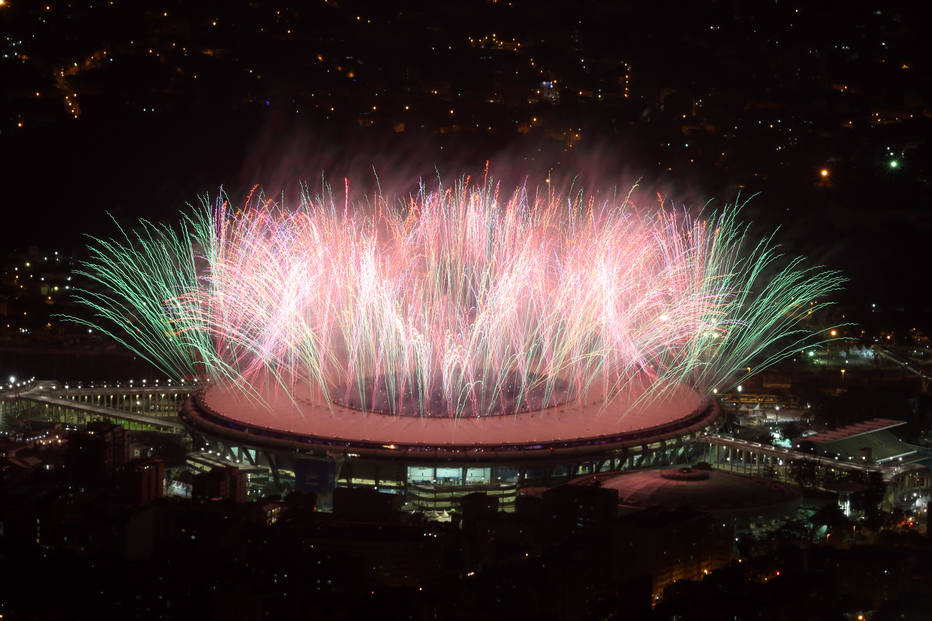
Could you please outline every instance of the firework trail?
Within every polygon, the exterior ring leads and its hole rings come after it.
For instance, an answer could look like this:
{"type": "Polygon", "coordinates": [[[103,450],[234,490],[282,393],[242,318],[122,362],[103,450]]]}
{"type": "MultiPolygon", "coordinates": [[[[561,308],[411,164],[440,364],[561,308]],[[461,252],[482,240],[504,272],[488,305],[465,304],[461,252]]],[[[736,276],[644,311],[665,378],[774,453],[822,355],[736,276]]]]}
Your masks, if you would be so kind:
{"type": "Polygon", "coordinates": [[[224,197],[205,199],[174,228],[146,223],[114,240],[93,239],[81,273],[96,285],[77,294],[93,318],[72,319],[107,333],[169,375],[206,377],[258,395],[269,382],[291,389],[311,383],[313,398],[369,411],[420,416],[484,416],[540,409],[597,395],[606,404],[623,390],[638,390],[644,399],[658,398],[683,382],[704,391],[733,384],[737,372],[753,362],[756,372],[823,340],[806,326],[808,318],[845,280],[836,272],[806,265],[802,259],[784,257],[771,238],[752,243],[735,204],[693,219],[683,210],[660,207],[646,216],[627,200],[597,203],[584,195],[531,197],[524,187],[505,195],[494,183],[477,186],[464,182],[430,191],[425,187],[401,203],[377,197],[354,206],[305,192],[295,209],[287,209],[257,193],[236,209],[224,197]]]}

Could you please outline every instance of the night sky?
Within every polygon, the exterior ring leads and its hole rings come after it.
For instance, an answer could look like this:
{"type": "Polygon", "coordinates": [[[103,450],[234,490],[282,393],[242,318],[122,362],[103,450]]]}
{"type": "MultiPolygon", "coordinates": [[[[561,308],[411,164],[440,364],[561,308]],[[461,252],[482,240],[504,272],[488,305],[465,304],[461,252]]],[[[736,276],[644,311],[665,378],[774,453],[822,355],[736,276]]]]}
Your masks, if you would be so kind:
{"type": "Polygon", "coordinates": [[[359,195],[374,191],[374,169],[385,192],[405,194],[420,180],[481,174],[486,162],[502,182],[539,186],[549,173],[558,188],[574,183],[602,196],[640,180],[639,202],[654,203],[658,192],[667,200],[697,211],[704,204],[754,197],[744,210],[758,232],[781,228],[778,238],[788,251],[842,270],[851,278],[846,301],[922,310],[932,303],[925,277],[932,224],[929,208],[929,128],[932,110],[927,54],[923,52],[920,6],[838,2],[544,2],[535,0],[442,2],[207,2],[53,1],[0,0],[0,141],[8,250],[33,244],[80,253],[82,234],[109,235],[117,230],[107,213],[126,226],[139,216],[171,222],[186,203],[222,187],[236,200],[258,183],[270,194],[293,193],[301,181],[318,188],[322,178],[342,190],[344,176],[359,195]]]}

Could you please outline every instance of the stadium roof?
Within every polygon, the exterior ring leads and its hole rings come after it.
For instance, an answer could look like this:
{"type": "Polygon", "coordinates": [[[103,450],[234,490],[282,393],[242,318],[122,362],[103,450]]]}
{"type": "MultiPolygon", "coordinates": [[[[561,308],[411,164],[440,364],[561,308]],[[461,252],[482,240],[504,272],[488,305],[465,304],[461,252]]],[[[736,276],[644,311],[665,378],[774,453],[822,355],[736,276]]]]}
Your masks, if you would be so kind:
{"type": "Polygon", "coordinates": [[[905,421],[881,418],[872,419],[841,427],[833,430],[822,432],[800,439],[817,444],[828,444],[867,434],[900,426],[905,424],[905,421]]]}
{"type": "Polygon", "coordinates": [[[870,454],[869,459],[875,463],[880,463],[908,457],[917,454],[917,449],[913,446],[904,442],[888,430],[880,430],[875,432],[847,438],[831,443],[822,445],[824,449],[838,454],[843,457],[857,459],[861,457],[861,450],[869,449],[870,454]]]}
{"type": "Polygon", "coordinates": [[[540,411],[479,418],[422,418],[368,413],[333,404],[318,404],[307,398],[295,397],[276,387],[270,387],[261,404],[246,398],[236,390],[215,386],[185,402],[179,413],[183,421],[203,432],[255,446],[306,450],[349,451],[367,455],[428,461],[460,459],[479,461],[505,459],[552,458],[558,455],[600,454],[633,446],[654,450],[663,448],[666,441],[677,442],[705,431],[721,412],[717,404],[685,386],[675,386],[663,399],[635,405],[636,399],[569,404],[540,411]]]}
{"type": "Polygon", "coordinates": [[[834,454],[843,459],[860,461],[867,461],[880,464],[889,461],[900,460],[918,453],[916,447],[904,442],[889,430],[905,425],[905,421],[881,418],[875,418],[803,438],[796,441],[810,442],[819,446],[819,451],[834,454]]]}

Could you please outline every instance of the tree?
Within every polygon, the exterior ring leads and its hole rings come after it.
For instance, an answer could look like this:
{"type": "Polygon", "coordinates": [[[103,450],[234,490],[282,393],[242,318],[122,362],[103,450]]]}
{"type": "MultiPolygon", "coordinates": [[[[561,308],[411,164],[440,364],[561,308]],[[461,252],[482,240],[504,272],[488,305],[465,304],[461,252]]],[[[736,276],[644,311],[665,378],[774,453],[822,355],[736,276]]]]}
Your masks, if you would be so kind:
{"type": "Polygon", "coordinates": [[[790,519],[783,523],[778,530],[774,533],[774,537],[778,542],[785,543],[790,543],[808,540],[810,537],[810,526],[803,521],[796,519],[790,519]]]}
{"type": "Polygon", "coordinates": [[[802,487],[811,487],[816,483],[817,477],[817,464],[814,460],[806,458],[793,459],[789,463],[789,471],[790,477],[798,483],[802,487]]]}
{"type": "Polygon", "coordinates": [[[868,474],[866,478],[867,489],[853,495],[852,499],[854,508],[864,513],[866,525],[872,530],[878,530],[887,522],[887,517],[881,508],[886,492],[886,485],[880,472],[874,471],[868,474]]]}
{"type": "Polygon", "coordinates": [[[820,509],[810,518],[811,532],[813,535],[819,527],[825,526],[828,532],[832,534],[838,534],[851,535],[853,532],[852,528],[853,524],[844,514],[838,504],[834,502],[829,502],[820,509]]]}
{"type": "Polygon", "coordinates": [[[771,445],[773,441],[773,437],[771,433],[767,432],[762,432],[756,437],[754,441],[760,444],[767,445],[771,445]]]}
{"type": "Polygon", "coordinates": [[[794,439],[799,437],[804,430],[803,425],[795,421],[791,421],[781,426],[781,433],[785,438],[794,439]]]}

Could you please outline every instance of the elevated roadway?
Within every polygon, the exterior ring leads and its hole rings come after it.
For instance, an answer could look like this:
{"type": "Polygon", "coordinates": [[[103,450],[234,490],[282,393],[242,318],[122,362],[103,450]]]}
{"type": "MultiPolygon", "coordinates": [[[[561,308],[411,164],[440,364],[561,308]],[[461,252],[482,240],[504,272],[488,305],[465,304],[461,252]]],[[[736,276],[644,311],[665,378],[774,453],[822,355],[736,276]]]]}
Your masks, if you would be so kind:
{"type": "Polygon", "coordinates": [[[156,417],[85,401],[67,399],[54,395],[52,386],[58,386],[55,381],[39,380],[27,388],[16,393],[12,392],[3,392],[3,399],[10,401],[19,400],[25,402],[36,403],[84,412],[91,415],[110,419],[135,423],[153,428],[159,431],[170,433],[185,433],[186,427],[176,418],[164,418],[156,417]]]}

